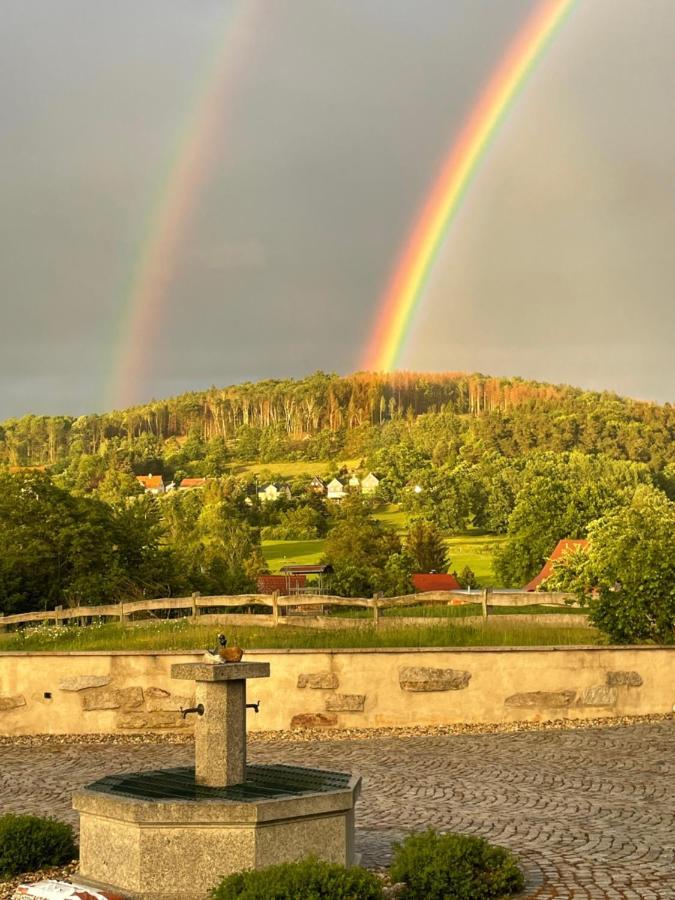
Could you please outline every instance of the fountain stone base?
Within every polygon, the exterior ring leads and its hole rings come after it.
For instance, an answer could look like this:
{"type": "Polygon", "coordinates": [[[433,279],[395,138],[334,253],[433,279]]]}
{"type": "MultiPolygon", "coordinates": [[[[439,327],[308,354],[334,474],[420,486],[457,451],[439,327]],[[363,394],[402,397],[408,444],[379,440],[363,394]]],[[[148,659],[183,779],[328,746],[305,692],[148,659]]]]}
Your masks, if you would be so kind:
{"type": "Polygon", "coordinates": [[[353,809],[360,787],[360,779],[348,775],[286,766],[248,766],[244,784],[214,789],[195,784],[194,769],[171,769],[102,779],[75,794],[73,804],[80,814],[80,868],[77,880],[96,886],[104,886],[143,900],[201,900],[221,878],[233,872],[301,859],[311,854],[331,862],[354,864],[353,809]]]}
{"type": "Polygon", "coordinates": [[[248,765],[246,761],[245,682],[248,677],[267,677],[270,666],[261,663],[209,664],[175,664],[172,677],[195,679],[200,706],[186,712],[197,713],[195,767],[131,773],[103,778],[74,793],[72,806],[80,813],[80,866],[77,882],[107,889],[135,900],[201,900],[224,877],[235,872],[298,860],[311,855],[330,862],[354,865],[354,809],[362,779],[350,775],[287,765],[248,765]]]}

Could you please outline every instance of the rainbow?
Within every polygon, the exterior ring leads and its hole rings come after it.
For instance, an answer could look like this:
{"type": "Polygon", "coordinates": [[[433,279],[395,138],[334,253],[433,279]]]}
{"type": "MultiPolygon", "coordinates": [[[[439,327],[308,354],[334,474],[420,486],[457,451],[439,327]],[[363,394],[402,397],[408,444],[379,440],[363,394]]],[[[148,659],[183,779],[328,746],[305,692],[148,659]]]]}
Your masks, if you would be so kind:
{"type": "Polygon", "coordinates": [[[215,164],[217,137],[229,99],[240,79],[240,71],[247,58],[256,23],[262,12],[261,0],[237,0],[224,13],[214,50],[199,78],[196,94],[162,177],[143,230],[136,261],[123,294],[117,334],[113,339],[113,359],[105,390],[104,408],[122,408],[138,401],[136,394],[150,363],[149,349],[158,344],[157,335],[163,328],[163,313],[181,242],[204,186],[215,164]]]}
{"type": "Polygon", "coordinates": [[[493,74],[463,127],[426,201],[396,266],[393,277],[378,310],[376,321],[362,364],[364,369],[388,372],[395,367],[438,253],[461,205],[464,196],[491,140],[535,64],[577,0],[541,0],[493,74]]]}

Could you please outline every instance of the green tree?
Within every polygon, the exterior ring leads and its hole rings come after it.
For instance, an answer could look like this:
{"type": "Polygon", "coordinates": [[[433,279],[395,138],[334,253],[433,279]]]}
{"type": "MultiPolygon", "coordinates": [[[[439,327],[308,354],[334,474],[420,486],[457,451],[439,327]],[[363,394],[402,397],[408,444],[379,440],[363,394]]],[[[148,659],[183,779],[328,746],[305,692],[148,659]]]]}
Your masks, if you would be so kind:
{"type": "Polygon", "coordinates": [[[449,565],[448,553],[442,533],[434,523],[419,519],[410,524],[404,543],[405,549],[411,558],[417,572],[421,573],[436,572],[442,573],[446,572],[449,565]]]}
{"type": "Polygon", "coordinates": [[[345,500],[336,514],[336,521],[327,538],[324,561],[333,566],[335,573],[332,589],[347,596],[365,596],[378,590],[390,557],[402,551],[401,543],[395,531],[383,525],[371,515],[369,505],[358,495],[352,495],[345,500]]]}
{"type": "Polygon", "coordinates": [[[589,551],[569,554],[554,568],[553,576],[547,580],[547,588],[573,590],[591,606],[590,620],[616,643],[628,643],[648,640],[671,644],[675,638],[675,502],[670,501],[662,491],[647,485],[639,485],[630,503],[607,514],[589,527],[589,551]]]}
{"type": "Polygon", "coordinates": [[[560,454],[547,453],[534,456],[528,461],[523,472],[522,482],[508,526],[508,540],[497,555],[495,563],[497,574],[505,587],[520,587],[536,574],[559,540],[566,538],[584,538],[592,521],[629,502],[638,484],[649,480],[649,474],[645,468],[633,463],[611,460],[604,457],[591,457],[576,452],[560,454]]]}

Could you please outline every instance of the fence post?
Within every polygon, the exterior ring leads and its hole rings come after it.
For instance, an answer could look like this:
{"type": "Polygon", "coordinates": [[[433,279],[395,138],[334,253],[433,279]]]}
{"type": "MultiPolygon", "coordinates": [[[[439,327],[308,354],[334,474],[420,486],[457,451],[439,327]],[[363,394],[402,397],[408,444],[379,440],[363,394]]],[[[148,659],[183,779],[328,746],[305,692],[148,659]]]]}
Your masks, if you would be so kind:
{"type": "Polygon", "coordinates": [[[272,606],[273,622],[275,626],[278,626],[279,620],[279,612],[278,601],[279,593],[276,589],[275,591],[273,591],[271,596],[272,600],[272,606]]]}
{"type": "Polygon", "coordinates": [[[125,625],[127,621],[127,616],[124,610],[124,601],[120,599],[119,606],[120,611],[119,618],[120,624],[125,625]]]}
{"type": "Polygon", "coordinates": [[[485,620],[488,616],[488,587],[483,590],[481,601],[482,609],[482,615],[485,620]]]}
{"type": "Polygon", "coordinates": [[[4,631],[5,627],[6,627],[3,621],[5,614],[4,612],[0,612],[0,631],[4,631]]]}
{"type": "Polygon", "coordinates": [[[60,618],[61,618],[60,614],[63,609],[63,605],[56,605],[54,610],[55,626],[58,627],[60,623],[60,618]]]}
{"type": "Polygon", "coordinates": [[[199,609],[197,603],[197,601],[200,596],[200,592],[193,592],[191,597],[192,603],[192,609],[191,613],[192,619],[193,624],[196,623],[199,613],[199,609]]]}
{"type": "Polygon", "coordinates": [[[372,599],[373,615],[373,624],[376,628],[379,623],[379,607],[378,602],[380,597],[382,596],[380,592],[376,592],[372,599]]]}

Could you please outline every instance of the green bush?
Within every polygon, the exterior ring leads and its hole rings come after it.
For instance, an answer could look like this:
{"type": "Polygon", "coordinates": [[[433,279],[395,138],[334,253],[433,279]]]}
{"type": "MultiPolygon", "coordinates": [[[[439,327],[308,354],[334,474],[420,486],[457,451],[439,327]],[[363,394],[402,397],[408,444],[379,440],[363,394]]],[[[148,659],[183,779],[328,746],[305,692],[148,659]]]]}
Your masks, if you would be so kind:
{"type": "Polygon", "coordinates": [[[403,843],[394,845],[394,857],[390,872],[393,882],[405,882],[407,889],[405,896],[411,900],[479,900],[501,897],[523,889],[524,879],[514,857],[505,849],[491,845],[482,838],[449,833],[439,834],[430,829],[424,832],[410,835],[403,843]]]}
{"type": "Polygon", "coordinates": [[[45,867],[63,865],[68,863],[76,857],[77,851],[71,826],[53,819],[28,815],[5,814],[0,817],[0,878],[38,870],[45,867]]]}
{"type": "Polygon", "coordinates": [[[319,900],[324,897],[333,900],[381,900],[383,893],[380,880],[367,870],[357,867],[346,868],[338,864],[332,864],[311,858],[302,861],[277,865],[263,869],[233,874],[223,880],[211,893],[212,900],[278,900],[319,900]]]}

